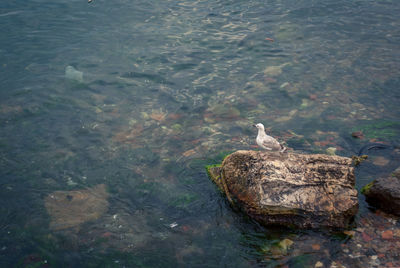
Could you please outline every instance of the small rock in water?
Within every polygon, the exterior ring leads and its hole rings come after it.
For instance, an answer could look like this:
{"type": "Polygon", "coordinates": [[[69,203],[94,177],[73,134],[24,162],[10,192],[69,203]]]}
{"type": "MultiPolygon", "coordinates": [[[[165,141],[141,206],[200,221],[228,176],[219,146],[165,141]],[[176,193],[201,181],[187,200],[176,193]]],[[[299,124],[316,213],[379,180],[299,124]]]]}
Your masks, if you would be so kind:
{"type": "MultiPolygon", "coordinates": [[[[395,173],[393,177],[393,174],[386,177],[380,177],[363,187],[362,193],[366,196],[366,200],[373,206],[379,208],[385,212],[397,215],[400,215],[400,177],[395,173]]],[[[393,235],[393,231],[389,231],[385,234],[389,235],[389,234],[393,235]]]]}
{"type": "Polygon", "coordinates": [[[309,99],[302,99],[302,104],[301,102],[300,108],[304,108],[303,109],[308,107],[310,104],[310,103],[309,99]]]}
{"type": "Polygon", "coordinates": [[[379,166],[384,166],[388,164],[389,164],[390,160],[382,156],[378,156],[373,159],[373,164],[379,166]]]}
{"type": "Polygon", "coordinates": [[[398,167],[392,174],[393,177],[396,177],[400,179],[400,167],[398,167]]]}
{"type": "Polygon", "coordinates": [[[343,231],[344,234],[351,237],[355,235],[355,231],[343,231]]]}
{"type": "Polygon", "coordinates": [[[289,82],[285,82],[279,86],[281,87],[279,88],[284,88],[290,85],[290,83],[289,82]]]}
{"type": "Polygon", "coordinates": [[[362,235],[363,240],[366,242],[369,242],[374,239],[369,235],[367,233],[363,232],[362,235]]]}
{"type": "Polygon", "coordinates": [[[400,237],[400,229],[395,229],[393,233],[395,235],[393,236],[400,237]]]}
{"type": "Polygon", "coordinates": [[[83,72],[77,70],[72,66],[67,66],[65,69],[65,78],[69,80],[75,81],[81,83],[83,83],[83,72]]]}
{"type": "Polygon", "coordinates": [[[311,246],[313,250],[318,251],[322,248],[321,247],[319,244],[312,244],[311,246]]]}
{"type": "Polygon", "coordinates": [[[357,138],[363,139],[364,137],[364,135],[362,131],[355,131],[357,132],[353,132],[351,133],[352,137],[357,138]]]}
{"type": "Polygon", "coordinates": [[[326,149],[327,154],[330,155],[336,155],[337,148],[333,147],[330,147],[326,149]]]}
{"type": "Polygon", "coordinates": [[[108,193],[104,184],[100,184],[91,188],[71,191],[56,191],[48,195],[44,200],[46,209],[51,219],[49,228],[56,231],[61,230],[70,229],[78,232],[80,225],[86,222],[96,220],[102,216],[108,209],[109,204],[108,200],[108,193]]]}
{"type": "Polygon", "coordinates": [[[316,268],[320,268],[324,266],[324,264],[322,262],[318,261],[316,262],[314,267],[316,268]]]}
{"type": "Polygon", "coordinates": [[[274,77],[279,76],[282,72],[282,70],[285,66],[291,64],[289,63],[285,63],[278,66],[269,66],[263,71],[265,76],[274,77]]]}
{"type": "Polygon", "coordinates": [[[290,248],[291,244],[292,246],[294,242],[291,240],[286,238],[284,239],[283,240],[279,242],[279,246],[286,251],[290,248]]]}
{"type": "Polygon", "coordinates": [[[383,239],[392,239],[393,237],[393,231],[389,230],[385,230],[387,231],[383,231],[381,235],[383,239]]]}

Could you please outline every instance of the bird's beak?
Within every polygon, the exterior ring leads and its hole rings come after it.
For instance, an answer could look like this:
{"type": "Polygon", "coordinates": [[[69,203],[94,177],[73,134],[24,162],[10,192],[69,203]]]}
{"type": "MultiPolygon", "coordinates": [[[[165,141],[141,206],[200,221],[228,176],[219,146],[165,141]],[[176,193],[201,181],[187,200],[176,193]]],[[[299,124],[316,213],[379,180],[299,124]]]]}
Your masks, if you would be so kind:
{"type": "Polygon", "coordinates": [[[257,125],[255,124],[252,125],[255,127],[257,127],[257,125]]]}

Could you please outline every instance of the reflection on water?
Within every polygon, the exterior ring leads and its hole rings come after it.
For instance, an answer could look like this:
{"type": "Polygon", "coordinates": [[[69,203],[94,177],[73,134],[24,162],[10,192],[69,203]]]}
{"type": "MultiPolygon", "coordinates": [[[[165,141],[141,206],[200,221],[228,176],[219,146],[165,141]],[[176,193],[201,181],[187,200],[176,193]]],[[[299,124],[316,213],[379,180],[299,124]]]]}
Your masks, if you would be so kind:
{"type": "Polygon", "coordinates": [[[387,174],[399,166],[400,120],[399,100],[400,6],[396,1],[319,1],[173,1],[94,1],[89,5],[84,1],[25,1],[0,4],[0,21],[3,26],[0,35],[1,82],[0,97],[0,205],[0,266],[71,267],[83,266],[128,267],[212,267],[229,266],[242,267],[287,265],[291,267],[343,265],[354,266],[400,264],[396,259],[400,233],[396,218],[369,210],[362,195],[360,212],[355,222],[355,229],[344,235],[326,231],[301,231],[261,227],[232,209],[207,177],[203,166],[221,161],[227,153],[240,149],[255,149],[253,123],[263,122],[272,134],[295,150],[310,153],[319,152],[350,156],[357,153],[367,142],[382,142],[391,146],[385,149],[369,151],[370,159],[357,168],[357,189],[377,177],[387,174]],[[354,131],[362,131],[362,139],[351,137],[354,131]],[[75,79],[68,75],[65,70],[74,71],[75,79]]]}

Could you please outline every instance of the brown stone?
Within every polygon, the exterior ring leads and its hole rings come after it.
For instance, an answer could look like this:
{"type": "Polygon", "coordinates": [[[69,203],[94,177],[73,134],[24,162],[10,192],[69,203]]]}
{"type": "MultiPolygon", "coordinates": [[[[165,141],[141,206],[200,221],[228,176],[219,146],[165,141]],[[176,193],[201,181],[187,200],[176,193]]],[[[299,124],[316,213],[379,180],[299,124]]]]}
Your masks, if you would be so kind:
{"type": "Polygon", "coordinates": [[[351,231],[345,231],[342,233],[346,234],[346,235],[351,237],[355,235],[355,231],[349,230],[351,231]]]}
{"type": "Polygon", "coordinates": [[[372,182],[364,187],[362,193],[364,193],[368,202],[373,206],[379,208],[385,212],[394,214],[400,216],[400,174],[398,168],[393,174],[383,177],[377,179],[372,182]]]}
{"type": "Polygon", "coordinates": [[[322,248],[321,247],[319,244],[312,244],[311,246],[313,250],[318,251],[322,248]]]}
{"type": "Polygon", "coordinates": [[[394,229],[394,236],[399,237],[400,237],[400,229],[398,228],[396,229],[394,229]]]}
{"type": "Polygon", "coordinates": [[[381,233],[382,239],[392,239],[393,237],[393,231],[391,230],[388,230],[384,231],[381,233]]]}
{"type": "Polygon", "coordinates": [[[48,212],[51,217],[50,228],[54,230],[60,230],[77,227],[81,224],[88,221],[97,219],[107,211],[109,203],[107,202],[108,195],[105,184],[101,184],[84,190],[62,191],[57,191],[50,194],[45,198],[45,206],[48,212]]]}
{"type": "Polygon", "coordinates": [[[363,232],[362,235],[363,240],[366,242],[369,242],[374,239],[369,235],[367,233],[363,232]]]}
{"type": "Polygon", "coordinates": [[[238,151],[225,158],[221,167],[209,173],[212,178],[226,195],[229,201],[250,216],[265,225],[278,225],[295,226],[303,228],[334,227],[345,228],[357,212],[358,206],[357,191],[354,187],[355,182],[354,169],[351,165],[352,161],[350,158],[318,154],[309,155],[294,153],[290,153],[247,151],[238,151]],[[216,177],[215,173],[221,175],[216,177]]]}
{"type": "Polygon", "coordinates": [[[364,136],[363,132],[359,131],[357,131],[350,134],[353,136],[351,137],[363,139],[364,137],[364,136]]]}

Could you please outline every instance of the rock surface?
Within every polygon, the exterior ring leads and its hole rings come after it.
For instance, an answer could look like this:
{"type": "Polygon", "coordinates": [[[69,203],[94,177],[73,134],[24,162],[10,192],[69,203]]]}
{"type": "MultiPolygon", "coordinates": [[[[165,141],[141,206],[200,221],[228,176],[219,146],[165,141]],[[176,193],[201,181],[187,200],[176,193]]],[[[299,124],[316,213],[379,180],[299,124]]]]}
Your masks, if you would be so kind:
{"type": "Polygon", "coordinates": [[[245,151],[238,151],[226,157],[220,167],[209,167],[208,174],[226,195],[229,201],[254,219],[265,225],[275,225],[296,226],[302,228],[332,227],[346,228],[358,209],[357,191],[354,187],[355,183],[354,169],[350,158],[318,154],[309,155],[292,153],[245,151]]]}
{"type": "Polygon", "coordinates": [[[386,212],[394,214],[400,216],[400,166],[392,174],[387,177],[378,178],[371,183],[367,185],[362,189],[362,193],[366,196],[366,200],[372,205],[381,209],[386,212]]]}
{"type": "Polygon", "coordinates": [[[105,184],[101,184],[85,190],[61,191],[56,191],[48,195],[45,199],[45,206],[51,218],[50,227],[53,230],[60,230],[79,227],[80,224],[92,220],[96,220],[108,210],[109,203],[107,202],[108,195],[105,184]]]}

